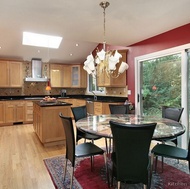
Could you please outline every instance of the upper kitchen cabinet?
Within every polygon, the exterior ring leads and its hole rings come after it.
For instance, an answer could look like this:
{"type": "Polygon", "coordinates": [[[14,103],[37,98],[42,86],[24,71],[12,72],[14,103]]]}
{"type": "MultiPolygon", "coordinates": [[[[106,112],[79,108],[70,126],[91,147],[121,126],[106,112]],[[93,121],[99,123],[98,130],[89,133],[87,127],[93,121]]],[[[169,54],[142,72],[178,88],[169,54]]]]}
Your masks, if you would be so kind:
{"type": "Polygon", "coordinates": [[[51,87],[71,87],[71,73],[70,66],[66,65],[56,64],[50,64],[50,75],[51,83],[51,87]]]}
{"type": "Polygon", "coordinates": [[[71,66],[71,87],[82,88],[86,88],[87,86],[87,74],[85,70],[83,69],[83,65],[75,65],[71,66]]]}
{"type": "Polygon", "coordinates": [[[23,78],[22,71],[22,62],[10,61],[8,61],[0,60],[0,73],[1,77],[0,82],[0,87],[13,87],[17,88],[18,87],[22,87],[23,81],[22,76],[23,78]]]}
{"type": "MultiPolygon", "coordinates": [[[[105,72],[101,73],[103,74],[98,75],[97,80],[98,78],[98,86],[103,87],[126,87],[126,70],[124,73],[120,74],[118,78],[113,78],[110,76],[105,72]]],[[[127,57],[126,52],[127,54],[127,50],[118,50],[118,51],[122,56],[122,57],[119,62],[116,66],[116,72],[118,72],[118,70],[122,62],[126,62],[127,57]]]]}
{"type": "Polygon", "coordinates": [[[51,86],[54,87],[63,87],[63,66],[59,64],[50,64],[50,72],[51,86]]]}

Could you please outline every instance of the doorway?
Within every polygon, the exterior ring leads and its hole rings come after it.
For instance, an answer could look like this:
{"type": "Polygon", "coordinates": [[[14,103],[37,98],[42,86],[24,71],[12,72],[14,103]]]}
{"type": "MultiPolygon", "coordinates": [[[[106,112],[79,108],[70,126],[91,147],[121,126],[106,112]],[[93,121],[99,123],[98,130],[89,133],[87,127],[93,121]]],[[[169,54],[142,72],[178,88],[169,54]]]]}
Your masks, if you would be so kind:
{"type": "Polygon", "coordinates": [[[136,114],[141,115],[146,115],[161,116],[161,106],[164,105],[172,106],[183,107],[184,109],[181,119],[181,123],[186,127],[186,132],[181,138],[181,143],[183,148],[187,148],[190,135],[189,130],[190,100],[189,102],[190,87],[187,86],[190,85],[190,80],[189,73],[190,71],[189,67],[190,62],[189,60],[190,54],[188,50],[190,48],[190,44],[181,46],[149,54],[138,57],[135,58],[135,96],[136,94],[135,102],[135,106],[136,114]]]}

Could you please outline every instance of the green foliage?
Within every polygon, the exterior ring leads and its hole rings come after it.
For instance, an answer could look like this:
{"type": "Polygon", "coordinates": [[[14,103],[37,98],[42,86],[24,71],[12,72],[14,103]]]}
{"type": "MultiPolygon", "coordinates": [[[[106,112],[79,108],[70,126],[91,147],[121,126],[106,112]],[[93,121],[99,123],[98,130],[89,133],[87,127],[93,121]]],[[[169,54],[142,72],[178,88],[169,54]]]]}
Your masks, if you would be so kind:
{"type": "Polygon", "coordinates": [[[167,56],[150,60],[146,61],[143,62],[143,68],[142,66],[143,76],[143,111],[145,115],[150,115],[148,114],[160,116],[161,114],[161,106],[163,105],[179,107],[181,104],[181,57],[178,55],[169,55],[171,56],[167,56]]]}

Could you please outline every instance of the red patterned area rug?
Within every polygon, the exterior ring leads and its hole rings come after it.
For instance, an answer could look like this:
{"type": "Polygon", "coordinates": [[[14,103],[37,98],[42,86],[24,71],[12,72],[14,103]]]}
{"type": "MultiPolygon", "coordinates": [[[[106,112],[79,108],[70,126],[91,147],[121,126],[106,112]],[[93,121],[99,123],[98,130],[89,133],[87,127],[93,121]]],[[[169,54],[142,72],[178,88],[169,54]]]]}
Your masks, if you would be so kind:
{"type": "MultiPolygon", "coordinates": [[[[85,158],[77,159],[75,169],[73,183],[73,189],[109,189],[106,181],[104,161],[103,156],[94,156],[94,169],[91,173],[90,164],[90,158],[85,158]]],[[[179,163],[175,160],[165,159],[164,170],[162,174],[160,169],[161,165],[158,161],[158,166],[157,173],[154,173],[152,179],[151,189],[190,189],[190,174],[188,174],[188,167],[187,163],[183,161],[179,163]]],[[[70,188],[70,181],[71,165],[68,161],[68,167],[66,175],[65,181],[63,181],[63,172],[64,168],[65,160],[64,156],[58,156],[52,158],[44,159],[44,162],[56,189],[65,189],[70,188]]],[[[125,186],[123,183],[122,188],[133,189],[143,189],[143,184],[129,185],[125,186]]]]}

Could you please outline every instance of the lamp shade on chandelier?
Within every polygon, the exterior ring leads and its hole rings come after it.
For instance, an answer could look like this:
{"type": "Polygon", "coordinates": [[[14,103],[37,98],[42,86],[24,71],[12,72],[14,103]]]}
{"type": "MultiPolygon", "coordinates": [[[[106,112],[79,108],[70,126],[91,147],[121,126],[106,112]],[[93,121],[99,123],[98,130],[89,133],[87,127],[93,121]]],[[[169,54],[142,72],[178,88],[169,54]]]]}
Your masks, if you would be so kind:
{"type": "Polygon", "coordinates": [[[99,75],[103,73],[105,71],[108,77],[111,76],[112,78],[116,78],[121,74],[128,69],[129,65],[125,62],[120,62],[120,60],[122,57],[122,55],[116,50],[114,50],[106,51],[105,29],[105,9],[109,6],[110,3],[105,1],[104,1],[100,3],[100,5],[104,10],[103,12],[104,16],[104,37],[103,48],[100,52],[97,48],[97,50],[95,58],[92,54],[88,55],[86,61],[85,60],[83,69],[87,71],[87,73],[93,75],[94,77],[99,75]],[[120,64],[119,69],[116,69],[116,66],[119,62],[120,64]]]}

